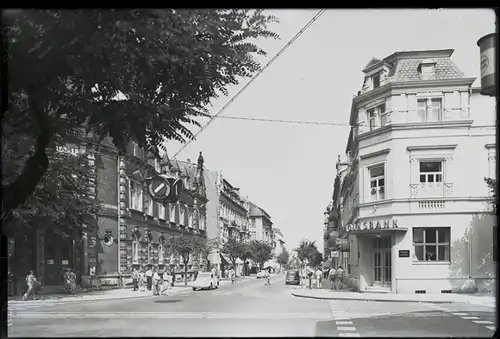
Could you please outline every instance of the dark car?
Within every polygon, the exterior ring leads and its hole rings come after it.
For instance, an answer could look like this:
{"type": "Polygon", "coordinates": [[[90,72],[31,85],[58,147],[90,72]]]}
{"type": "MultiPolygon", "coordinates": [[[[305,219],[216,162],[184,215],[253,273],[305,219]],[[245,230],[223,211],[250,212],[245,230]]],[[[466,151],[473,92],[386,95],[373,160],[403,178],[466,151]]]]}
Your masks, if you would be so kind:
{"type": "Polygon", "coordinates": [[[299,271],[297,270],[289,270],[286,275],[285,284],[287,285],[291,284],[292,285],[300,285],[300,278],[299,271]]]}

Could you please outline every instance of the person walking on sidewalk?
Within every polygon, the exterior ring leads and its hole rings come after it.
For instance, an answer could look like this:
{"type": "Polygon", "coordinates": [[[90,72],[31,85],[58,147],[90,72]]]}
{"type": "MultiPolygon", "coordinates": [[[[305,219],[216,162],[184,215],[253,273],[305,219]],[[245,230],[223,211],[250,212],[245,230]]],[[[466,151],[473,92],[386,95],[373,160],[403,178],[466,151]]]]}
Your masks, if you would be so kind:
{"type": "Polygon", "coordinates": [[[65,272],[64,275],[64,282],[65,288],[68,294],[75,295],[76,291],[76,275],[72,270],[68,268],[65,272]]]}
{"type": "Polygon", "coordinates": [[[151,291],[152,289],[152,284],[153,272],[151,268],[152,267],[148,267],[145,274],[146,275],[147,283],[147,287],[148,291],[151,291]]]}
{"type": "Polygon", "coordinates": [[[329,271],[328,275],[331,285],[331,290],[336,289],[336,270],[333,266],[329,271]]]}
{"type": "Polygon", "coordinates": [[[139,275],[139,291],[145,291],[147,283],[147,281],[145,273],[143,269],[141,268],[139,275]]]}
{"type": "Polygon", "coordinates": [[[134,268],[132,273],[133,291],[137,291],[138,289],[138,284],[139,274],[137,268],[134,268]]]}
{"type": "Polygon", "coordinates": [[[158,273],[156,268],[153,269],[152,282],[152,288],[153,294],[154,296],[158,296],[160,293],[159,294],[160,288],[160,284],[161,278],[159,274],[158,273]]]}
{"type": "Polygon", "coordinates": [[[344,277],[344,271],[342,266],[339,266],[336,273],[338,274],[336,274],[337,280],[336,278],[339,288],[339,290],[342,289],[343,285],[344,277]]]}
{"type": "Polygon", "coordinates": [[[36,278],[34,270],[30,270],[28,274],[25,279],[26,284],[27,286],[27,290],[25,294],[23,295],[22,300],[26,300],[29,296],[33,296],[33,299],[38,299],[36,295],[36,289],[38,284],[40,284],[36,278]]]}
{"type": "Polygon", "coordinates": [[[171,283],[172,278],[171,273],[170,275],[166,269],[163,274],[163,284],[162,295],[166,295],[168,296],[170,295],[171,283]]]}
{"type": "Polygon", "coordinates": [[[318,267],[315,273],[316,275],[316,286],[318,289],[321,288],[322,279],[322,275],[323,273],[319,267],[318,267]]]}

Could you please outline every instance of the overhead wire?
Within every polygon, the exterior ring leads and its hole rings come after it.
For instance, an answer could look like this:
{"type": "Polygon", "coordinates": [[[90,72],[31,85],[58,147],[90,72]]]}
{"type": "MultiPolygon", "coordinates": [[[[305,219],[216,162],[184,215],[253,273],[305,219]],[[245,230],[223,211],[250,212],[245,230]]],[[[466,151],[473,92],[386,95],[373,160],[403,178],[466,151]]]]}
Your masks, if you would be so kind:
{"type": "Polygon", "coordinates": [[[238,117],[236,116],[217,116],[213,115],[215,116],[210,116],[211,119],[220,118],[226,119],[241,120],[245,120],[265,122],[283,123],[296,124],[320,125],[333,126],[350,126],[350,124],[348,123],[342,123],[326,122],[314,121],[292,120],[269,119],[265,118],[238,117]]]}
{"type": "Polygon", "coordinates": [[[227,109],[243,91],[269,67],[278,57],[282,55],[284,51],[308,29],[327,9],[321,9],[307,24],[303,26],[299,32],[281,48],[279,52],[262,68],[230,99],[212,118],[195,133],[193,139],[189,140],[181,146],[181,147],[173,156],[174,160],[177,155],[189,145],[192,140],[196,139],[197,136],[204,131],[209,124],[217,117],[227,109]]]}

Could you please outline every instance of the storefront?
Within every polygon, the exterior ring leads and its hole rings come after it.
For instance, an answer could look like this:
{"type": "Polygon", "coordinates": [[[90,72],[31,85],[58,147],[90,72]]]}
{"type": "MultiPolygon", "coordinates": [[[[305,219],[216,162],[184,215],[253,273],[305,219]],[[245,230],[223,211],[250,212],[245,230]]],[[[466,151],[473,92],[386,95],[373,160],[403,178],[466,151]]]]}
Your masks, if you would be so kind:
{"type": "Polygon", "coordinates": [[[388,292],[392,291],[393,281],[393,255],[394,257],[393,249],[396,238],[396,233],[407,233],[407,228],[399,225],[398,220],[393,219],[391,220],[376,220],[364,221],[353,224],[346,225],[344,230],[348,233],[350,245],[349,261],[350,273],[355,286],[358,290],[363,291],[378,290],[388,292]]]}
{"type": "Polygon", "coordinates": [[[495,286],[495,264],[493,260],[493,229],[490,225],[495,222],[493,215],[486,213],[458,213],[442,215],[442,214],[423,214],[405,215],[390,219],[367,220],[354,224],[346,225],[345,230],[349,234],[350,252],[351,283],[358,291],[399,293],[410,294],[421,293],[425,294],[490,292],[495,286]]]}

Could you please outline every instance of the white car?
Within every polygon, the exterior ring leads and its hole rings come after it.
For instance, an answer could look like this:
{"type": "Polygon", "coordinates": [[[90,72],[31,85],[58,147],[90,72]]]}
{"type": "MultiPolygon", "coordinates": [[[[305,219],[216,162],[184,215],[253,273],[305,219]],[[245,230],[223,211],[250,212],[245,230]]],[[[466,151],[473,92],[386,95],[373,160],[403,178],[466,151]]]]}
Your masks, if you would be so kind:
{"type": "Polygon", "coordinates": [[[193,291],[197,290],[198,289],[214,289],[218,288],[219,284],[219,282],[217,278],[213,273],[209,272],[201,272],[203,273],[199,273],[195,281],[193,282],[192,287],[193,291]]]}
{"type": "Polygon", "coordinates": [[[257,279],[261,278],[265,278],[269,277],[269,273],[267,271],[264,270],[260,271],[257,275],[257,279]]]}

